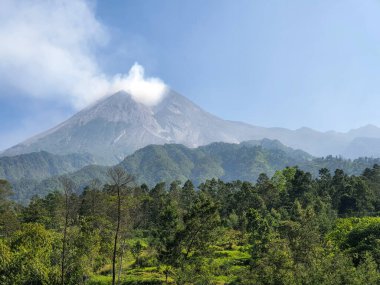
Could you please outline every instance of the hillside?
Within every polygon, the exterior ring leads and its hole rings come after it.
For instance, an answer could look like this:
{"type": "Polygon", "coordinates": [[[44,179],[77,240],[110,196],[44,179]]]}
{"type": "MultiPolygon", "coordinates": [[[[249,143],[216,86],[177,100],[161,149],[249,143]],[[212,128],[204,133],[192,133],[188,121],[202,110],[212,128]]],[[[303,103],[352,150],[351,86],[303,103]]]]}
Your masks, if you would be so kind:
{"type": "Polygon", "coordinates": [[[127,157],[120,165],[124,167],[129,173],[135,174],[138,182],[152,185],[160,181],[170,181],[177,180],[184,181],[190,178],[196,185],[207,179],[214,178],[220,178],[228,181],[235,180],[243,180],[252,181],[256,180],[260,173],[266,173],[271,176],[276,170],[281,169],[287,166],[297,165],[304,161],[311,160],[313,157],[302,151],[296,151],[292,149],[282,149],[285,147],[277,141],[277,146],[269,145],[270,140],[262,140],[264,141],[253,143],[232,144],[224,143],[213,143],[209,145],[200,147],[194,149],[190,149],[182,145],[176,145],[170,144],[162,146],[154,145],[149,146],[137,151],[132,155],[127,157]]]}
{"type": "Polygon", "coordinates": [[[13,182],[23,179],[41,180],[53,176],[71,172],[78,170],[87,165],[95,163],[95,162],[92,156],[88,154],[79,154],[57,155],[52,154],[45,151],[39,151],[41,152],[36,152],[25,154],[9,157],[8,156],[0,157],[0,179],[6,179],[13,182]]]}
{"type": "MultiPolygon", "coordinates": [[[[227,181],[239,180],[254,182],[262,172],[270,176],[276,171],[289,166],[296,166],[311,173],[316,177],[321,168],[326,168],[333,172],[337,169],[343,169],[347,174],[354,175],[361,174],[365,168],[371,167],[375,164],[380,164],[380,159],[362,158],[351,160],[330,156],[323,158],[316,158],[300,150],[296,150],[282,145],[279,141],[268,140],[250,141],[239,144],[216,143],[192,149],[179,144],[152,145],[145,147],[126,157],[119,165],[135,176],[135,180],[137,184],[147,183],[150,187],[161,181],[169,183],[175,180],[183,182],[190,178],[196,186],[208,179],[217,178],[227,181]]],[[[36,194],[42,196],[59,188],[57,177],[52,177],[42,181],[28,180],[23,179],[13,183],[15,194],[15,199],[19,201],[26,201],[36,194]]],[[[74,172],[69,175],[77,185],[79,191],[96,179],[103,183],[107,182],[107,167],[92,165],[74,172]]]]}

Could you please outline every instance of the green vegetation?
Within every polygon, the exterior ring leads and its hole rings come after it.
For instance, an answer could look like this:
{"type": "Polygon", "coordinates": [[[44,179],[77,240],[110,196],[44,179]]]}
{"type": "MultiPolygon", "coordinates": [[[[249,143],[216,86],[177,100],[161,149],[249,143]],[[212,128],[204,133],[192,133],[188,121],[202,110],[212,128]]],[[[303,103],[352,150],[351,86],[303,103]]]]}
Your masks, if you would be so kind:
{"type": "Polygon", "coordinates": [[[9,157],[5,156],[0,158],[0,177],[6,178],[10,181],[17,181],[21,179],[30,179],[41,180],[50,177],[54,175],[58,175],[75,171],[85,166],[95,162],[90,154],[79,154],[57,155],[51,154],[45,151],[30,153],[9,157]]]}
{"type": "MultiPolygon", "coordinates": [[[[126,158],[118,165],[134,176],[137,184],[146,184],[151,187],[160,182],[164,182],[168,185],[173,181],[177,180],[183,183],[189,179],[196,185],[214,178],[228,182],[236,180],[255,182],[262,172],[272,177],[277,171],[289,166],[297,166],[301,169],[310,173],[317,178],[319,169],[326,168],[333,172],[337,169],[342,169],[347,175],[359,175],[367,168],[375,164],[380,164],[380,159],[364,158],[353,160],[348,160],[337,157],[315,158],[300,150],[294,150],[283,145],[278,141],[265,139],[260,141],[250,141],[239,144],[215,143],[193,149],[188,148],[182,145],[173,144],[161,145],[151,145],[141,149],[126,158]]],[[[60,190],[59,178],[55,176],[44,179],[30,179],[25,176],[17,176],[25,178],[15,180],[9,175],[2,175],[0,166],[0,177],[9,180],[12,184],[15,194],[12,198],[18,202],[26,204],[36,194],[44,196],[51,192],[60,190]]],[[[72,179],[78,187],[74,190],[78,193],[94,179],[99,179],[103,184],[108,182],[107,174],[108,167],[91,165],[68,175],[72,179]]],[[[40,167],[31,167],[20,162],[13,172],[31,168],[35,171],[34,178],[40,169],[45,169],[43,162],[40,167]]],[[[39,177],[46,176],[44,171],[39,177]]]]}
{"type": "MultiPolygon", "coordinates": [[[[28,202],[35,192],[34,187],[42,181],[51,177],[54,176],[70,173],[81,169],[86,166],[95,162],[92,156],[88,154],[79,154],[57,155],[43,151],[30,153],[10,157],[6,156],[0,157],[0,179],[5,179],[12,183],[14,191],[13,201],[14,200],[21,202],[28,202]]],[[[39,194],[43,196],[49,192],[49,186],[44,192],[44,187],[39,187],[39,194]]]]}
{"type": "Polygon", "coordinates": [[[264,174],[259,175],[256,183],[239,181],[225,182],[215,179],[207,180],[196,189],[190,179],[184,183],[175,180],[167,186],[161,182],[150,188],[144,184],[137,186],[131,182],[131,177],[120,167],[112,168],[108,173],[109,182],[104,185],[95,180],[87,186],[82,193],[76,193],[74,183],[68,176],[59,178],[60,190],[41,198],[35,196],[26,207],[11,201],[11,186],[6,180],[0,180],[0,284],[223,284],[380,284],[380,209],[380,167],[376,165],[357,176],[349,175],[338,169],[332,174],[325,168],[320,170],[317,179],[307,172],[294,167],[276,171],[271,178],[264,174]]]}

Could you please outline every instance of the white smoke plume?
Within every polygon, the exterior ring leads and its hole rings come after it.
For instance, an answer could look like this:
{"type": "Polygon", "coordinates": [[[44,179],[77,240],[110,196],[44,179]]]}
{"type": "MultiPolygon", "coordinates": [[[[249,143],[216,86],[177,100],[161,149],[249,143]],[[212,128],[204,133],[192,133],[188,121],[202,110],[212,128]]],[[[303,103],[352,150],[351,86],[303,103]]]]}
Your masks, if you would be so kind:
{"type": "Polygon", "coordinates": [[[131,68],[128,75],[117,75],[113,77],[108,93],[114,93],[120,90],[124,90],[130,94],[131,94],[134,100],[144,104],[150,106],[157,104],[163,97],[167,92],[168,88],[160,79],[156,78],[145,78],[144,73],[144,68],[136,62],[131,68]]]}
{"type": "Polygon", "coordinates": [[[81,108],[103,96],[123,89],[131,94],[135,100],[145,104],[152,105],[158,103],[168,88],[159,78],[144,78],[144,68],[136,63],[131,69],[129,73],[110,76],[103,72],[96,59],[95,49],[107,44],[109,37],[107,29],[95,16],[94,10],[86,0],[0,0],[0,83],[12,85],[30,96],[42,98],[53,98],[57,100],[67,101],[76,108],[81,108]]]}

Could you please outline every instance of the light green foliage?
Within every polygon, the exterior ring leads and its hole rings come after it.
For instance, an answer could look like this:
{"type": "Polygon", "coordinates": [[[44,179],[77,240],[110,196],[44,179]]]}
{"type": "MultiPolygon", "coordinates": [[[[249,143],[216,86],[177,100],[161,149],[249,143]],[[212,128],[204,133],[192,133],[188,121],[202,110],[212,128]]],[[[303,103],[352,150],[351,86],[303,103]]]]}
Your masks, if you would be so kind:
{"type": "Polygon", "coordinates": [[[173,274],[173,278],[176,284],[181,285],[189,284],[200,285],[204,285],[213,284],[212,279],[212,274],[210,271],[210,264],[205,260],[200,259],[196,259],[191,262],[184,263],[181,267],[175,269],[173,274]]]}
{"type": "Polygon", "coordinates": [[[334,229],[327,235],[328,240],[332,241],[335,245],[339,247],[344,246],[347,241],[348,234],[355,229],[363,229],[367,228],[371,225],[375,225],[380,224],[380,217],[365,217],[361,218],[354,217],[350,218],[345,218],[337,219],[335,225],[334,229]]]}
{"type": "Polygon", "coordinates": [[[135,259],[136,259],[135,263],[138,267],[140,264],[139,259],[143,249],[143,247],[142,243],[138,240],[139,241],[135,242],[131,248],[131,252],[135,259]]]}
{"type": "Polygon", "coordinates": [[[4,284],[54,284],[58,280],[59,272],[55,262],[60,257],[54,249],[54,245],[58,243],[59,239],[56,233],[46,230],[42,225],[34,224],[24,224],[21,230],[17,231],[9,241],[7,245],[2,244],[2,247],[5,247],[5,251],[0,254],[6,255],[0,259],[6,260],[6,280],[4,284]]]}

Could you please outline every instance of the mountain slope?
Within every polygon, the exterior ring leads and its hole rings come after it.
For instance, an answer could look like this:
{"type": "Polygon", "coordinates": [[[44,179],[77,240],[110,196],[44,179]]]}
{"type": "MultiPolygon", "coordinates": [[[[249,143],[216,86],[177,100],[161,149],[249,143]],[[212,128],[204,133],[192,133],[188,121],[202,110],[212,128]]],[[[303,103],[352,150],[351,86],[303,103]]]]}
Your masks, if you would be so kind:
{"type": "MultiPolygon", "coordinates": [[[[152,185],[160,181],[186,180],[191,179],[197,184],[212,178],[220,178],[224,180],[229,181],[238,179],[252,181],[256,180],[260,173],[266,173],[271,176],[276,170],[281,169],[287,166],[296,165],[305,160],[297,158],[302,157],[294,154],[278,148],[266,148],[262,145],[215,143],[206,146],[190,149],[182,145],[166,145],[162,146],[154,145],[149,146],[137,151],[132,155],[127,157],[120,165],[124,167],[127,172],[135,174],[138,182],[152,185]]],[[[310,155],[305,154],[304,159],[313,159],[310,155]]]]}
{"type": "Polygon", "coordinates": [[[372,137],[357,137],[352,140],[346,148],[343,154],[344,156],[349,157],[365,156],[368,157],[380,157],[380,138],[372,137]]]}
{"type": "Polygon", "coordinates": [[[376,144],[374,149],[380,149],[380,129],[374,126],[368,126],[345,133],[332,132],[320,132],[305,128],[290,130],[282,128],[266,128],[254,126],[239,122],[227,121],[210,114],[184,97],[171,90],[158,105],[151,107],[137,102],[126,92],[121,91],[113,95],[105,98],[86,108],[54,128],[21,143],[5,151],[2,155],[14,155],[44,150],[56,154],[83,153],[89,153],[94,156],[98,163],[110,165],[121,161],[136,150],[151,144],[163,144],[171,143],[182,144],[189,147],[196,147],[215,142],[223,142],[236,143],[249,140],[260,140],[266,138],[273,140],[277,140],[286,145],[296,149],[301,149],[315,156],[338,155],[344,155],[348,157],[371,156],[378,155],[378,151],[371,153],[371,149],[360,144],[356,148],[351,145],[357,137],[379,139],[379,142],[372,140],[376,144]]]}
{"type": "MultiPolygon", "coordinates": [[[[380,159],[365,158],[353,160],[348,160],[337,157],[315,158],[305,152],[284,146],[279,141],[264,140],[244,142],[240,144],[214,143],[196,148],[189,148],[179,144],[150,145],[139,150],[127,157],[118,165],[123,167],[129,173],[134,175],[138,184],[146,183],[151,186],[162,181],[169,183],[175,180],[185,181],[190,178],[196,185],[208,179],[219,178],[227,181],[238,180],[256,181],[260,173],[265,173],[270,176],[274,174],[276,170],[282,169],[288,166],[298,166],[302,169],[308,171],[317,177],[319,169],[326,168],[333,172],[337,168],[342,169],[349,174],[360,174],[368,167],[372,167],[375,163],[380,164],[380,159]]],[[[16,194],[14,198],[20,201],[26,201],[36,194],[44,195],[51,191],[60,189],[57,177],[52,177],[42,181],[20,180],[13,184],[16,194]]],[[[86,167],[68,175],[78,186],[78,192],[85,186],[90,184],[93,179],[98,179],[103,183],[108,183],[107,173],[108,167],[92,165],[86,167]]]]}
{"type": "Polygon", "coordinates": [[[9,157],[0,157],[0,179],[6,179],[12,182],[22,179],[26,179],[41,180],[56,175],[72,172],[82,168],[87,165],[94,163],[92,156],[87,154],[54,155],[44,151],[9,157]]]}
{"type": "Polygon", "coordinates": [[[209,143],[215,141],[229,141],[238,142],[239,140],[232,130],[235,124],[224,121],[202,110],[184,97],[174,92],[170,92],[160,104],[152,108],[146,106],[133,100],[131,96],[124,92],[118,92],[81,111],[66,121],[54,128],[30,139],[7,150],[2,154],[9,155],[45,150],[52,153],[63,154],[82,152],[90,153],[96,157],[101,163],[110,164],[120,161],[127,155],[140,148],[150,144],[179,143],[192,147],[209,143]]]}

